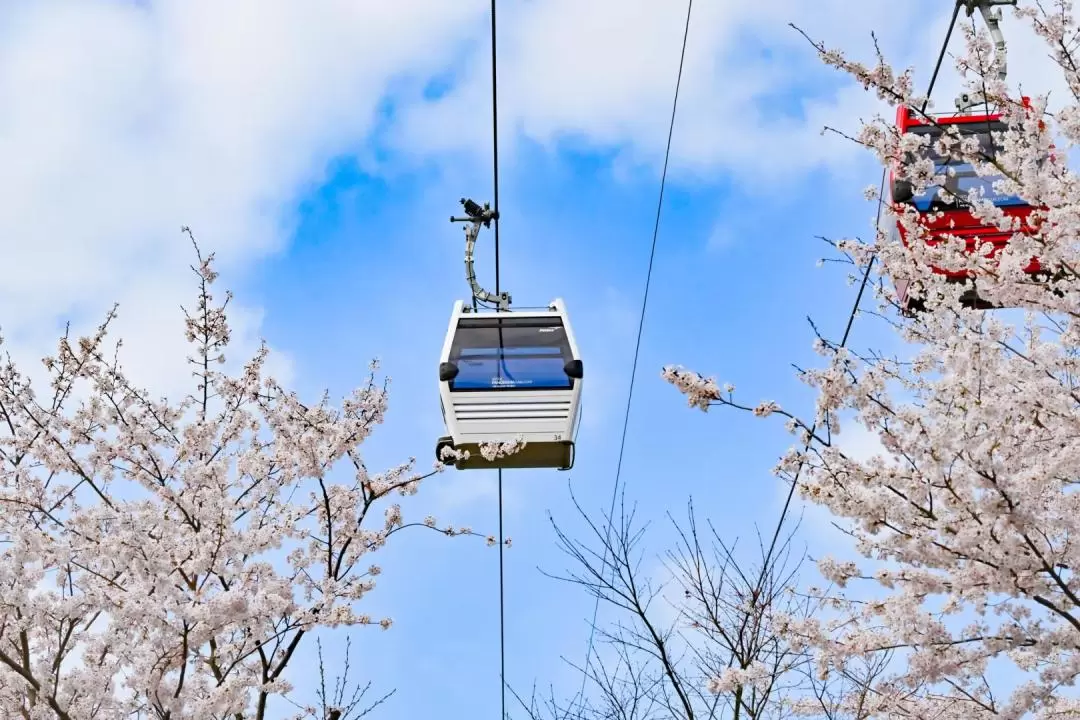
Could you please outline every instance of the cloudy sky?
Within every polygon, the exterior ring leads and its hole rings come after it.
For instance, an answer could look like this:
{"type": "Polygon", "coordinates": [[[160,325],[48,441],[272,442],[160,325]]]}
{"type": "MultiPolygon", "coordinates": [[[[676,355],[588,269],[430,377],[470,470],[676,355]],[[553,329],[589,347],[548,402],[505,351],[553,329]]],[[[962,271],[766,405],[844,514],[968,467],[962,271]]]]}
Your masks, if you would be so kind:
{"type": "MultiPolygon", "coordinates": [[[[0,0],[0,252],[0,324],[15,356],[34,359],[48,351],[65,320],[85,329],[118,301],[126,364],[137,381],[176,396],[187,384],[180,307],[191,299],[190,248],[178,229],[186,223],[220,259],[224,284],[237,291],[235,357],[247,356],[266,337],[279,375],[309,396],[327,388],[337,396],[364,380],[368,360],[377,356],[394,381],[390,417],[365,450],[370,466],[387,466],[412,455],[429,464],[441,425],[434,370],[452,302],[465,295],[460,228],[446,222],[461,196],[491,199],[488,3],[478,0],[161,0],[0,0]]],[[[784,491],[768,472],[789,441],[779,424],[693,411],[658,377],[662,364],[680,362],[733,382],[751,403],[768,398],[801,409],[811,398],[793,377],[792,363],[812,363],[807,314],[838,338],[854,295],[840,266],[815,267],[828,248],[816,238],[871,234],[874,209],[860,194],[881,177],[871,157],[821,127],[855,131],[860,119],[893,112],[819,62],[789,21],[820,39],[870,60],[874,30],[886,54],[926,80],[949,18],[950,2],[854,3],[849,0],[698,0],[694,7],[671,167],[622,474],[628,497],[658,526],[647,559],[664,550],[664,512],[682,512],[688,497],[732,538],[771,527],[784,491]]],[[[547,516],[577,530],[567,484],[589,511],[606,507],[611,494],[686,6],[654,0],[500,0],[499,70],[503,284],[521,305],[566,299],[588,373],[577,465],[571,473],[517,471],[506,476],[508,656],[508,680],[524,692],[535,682],[573,688],[574,674],[559,657],[582,661],[592,600],[540,573],[565,570],[547,516]]],[[[361,677],[398,693],[380,717],[492,717],[498,714],[497,553],[481,544],[416,533],[384,551],[379,589],[369,599],[371,614],[394,616],[392,631],[355,633],[361,677]]],[[[492,474],[449,472],[430,482],[406,509],[490,532],[497,522],[492,474]]],[[[1045,77],[1044,54],[1026,26],[1006,22],[1013,80],[1045,77]]],[[[855,345],[889,344],[889,336],[869,319],[855,328],[855,345]]],[[[959,82],[948,64],[936,100],[946,108],[959,82]]],[[[807,543],[831,543],[826,522],[807,523],[807,543]]],[[[481,282],[490,282],[491,247],[481,240],[481,282]]]]}

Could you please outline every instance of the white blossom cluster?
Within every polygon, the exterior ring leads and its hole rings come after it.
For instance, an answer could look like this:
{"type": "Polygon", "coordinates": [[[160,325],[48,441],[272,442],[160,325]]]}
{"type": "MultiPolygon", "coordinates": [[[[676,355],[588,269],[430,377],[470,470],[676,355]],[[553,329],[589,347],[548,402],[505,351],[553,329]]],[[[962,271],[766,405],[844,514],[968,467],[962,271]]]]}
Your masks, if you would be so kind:
{"type": "MultiPolygon", "coordinates": [[[[235,378],[218,371],[230,334],[224,305],[212,301],[212,255],[197,266],[200,294],[186,321],[196,391],[174,404],[134,387],[104,347],[111,314],[92,337],[60,341],[56,355],[43,359],[52,384],[36,389],[9,359],[0,364],[0,717],[60,720],[262,718],[290,688],[283,675],[302,639],[319,627],[374,625],[390,628],[390,618],[373,618],[356,610],[381,570],[369,557],[406,524],[390,494],[412,495],[422,479],[409,462],[379,474],[369,473],[358,450],[387,411],[387,391],[373,376],[335,409],[326,400],[309,406],[264,374],[265,346],[235,378]]],[[[448,535],[477,534],[452,527],[448,535]]]]}

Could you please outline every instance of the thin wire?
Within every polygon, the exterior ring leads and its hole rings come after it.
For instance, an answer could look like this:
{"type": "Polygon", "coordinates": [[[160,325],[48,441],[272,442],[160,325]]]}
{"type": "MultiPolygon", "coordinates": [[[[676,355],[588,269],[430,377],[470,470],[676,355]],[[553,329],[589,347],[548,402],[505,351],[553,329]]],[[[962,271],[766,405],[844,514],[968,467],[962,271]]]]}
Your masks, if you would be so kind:
{"type": "Polygon", "coordinates": [[[921,108],[921,112],[925,114],[926,109],[928,105],[930,96],[936,83],[937,78],[947,50],[948,42],[952,33],[962,4],[962,0],[956,0],[949,26],[947,30],[946,36],[939,53],[935,67],[930,80],[925,100],[921,108]]]}
{"type": "MultiPolygon", "coordinates": [[[[800,462],[794,475],[763,563],[757,586],[763,582],[793,498],[804,463],[800,462]]],[[[874,264],[877,258],[876,254],[871,256],[864,273],[840,343],[838,348],[845,348],[874,264]]],[[[955,24],[962,0],[957,0],[948,29],[931,76],[923,107],[924,112],[939,74],[955,24]]],[[[879,227],[884,203],[884,192],[887,168],[883,170],[878,197],[879,199],[875,227],[879,227]]],[[[803,451],[804,455],[809,450],[817,428],[816,421],[812,426],[803,451]]]]}
{"type": "MultiPolygon", "coordinates": [[[[798,485],[798,479],[804,463],[800,463],[795,474],[777,523],[754,589],[759,591],[767,574],[773,553],[792,501],[795,489],[798,485]]],[[[868,283],[871,269],[876,256],[872,256],[864,274],[840,344],[841,348],[845,346],[848,339],[865,289],[868,283]]],[[[883,205],[883,195],[887,168],[882,173],[879,191],[879,200],[875,227],[880,223],[881,213],[883,205]]],[[[717,693],[710,708],[709,718],[713,718],[721,696],[717,693]]],[[[817,422],[811,428],[807,442],[804,448],[804,453],[808,450],[817,427],[817,422]]],[[[735,657],[733,653],[729,658],[728,665],[729,669],[733,664],[735,657]]]]}
{"type": "Polygon", "coordinates": [[[493,179],[494,240],[495,274],[495,294],[498,295],[500,291],[500,259],[499,228],[499,172],[498,149],[498,121],[496,41],[496,0],[491,0],[490,8],[491,26],[492,106],[493,179]]]}
{"type": "MultiPolygon", "coordinates": [[[[492,119],[492,135],[493,157],[492,165],[493,183],[494,237],[495,291],[496,296],[500,293],[500,241],[498,132],[497,67],[497,37],[496,0],[491,0],[490,9],[492,119]]],[[[506,651],[505,615],[504,513],[503,492],[503,472],[500,467],[497,472],[499,552],[499,620],[500,652],[500,683],[501,719],[506,720],[506,675],[505,671],[506,651]]],[[[500,327],[500,347],[502,343],[500,327]]]]}
{"type": "MultiPolygon", "coordinates": [[[[653,233],[637,332],[627,399],[620,442],[616,471],[606,523],[606,532],[610,532],[610,524],[614,509],[619,487],[624,456],[634,387],[640,352],[643,329],[658,239],[671,148],[688,38],[693,0],[688,0],[687,11],[671,113],[661,178],[653,233]]],[[[595,600],[585,661],[583,668],[582,683],[576,698],[583,700],[589,662],[594,645],[596,624],[599,605],[599,594],[595,600]]],[[[602,560],[601,573],[607,568],[607,543],[602,560]]]]}
{"type": "MultiPolygon", "coordinates": [[[[789,509],[794,492],[798,485],[798,479],[804,464],[800,462],[791,484],[766,554],[755,588],[760,588],[768,571],[769,564],[789,509]]],[[[928,86],[926,97],[921,109],[924,114],[938,76],[957,17],[962,0],[957,0],[951,20],[928,86]]],[[[851,311],[849,315],[839,347],[845,347],[850,335],[873,265],[876,259],[876,254],[871,256],[863,276],[851,311]]],[[[885,181],[888,169],[883,168],[879,189],[875,228],[879,227],[883,208],[885,181]]],[[[803,453],[808,450],[817,427],[816,421],[811,428],[803,453]]],[[[721,696],[717,694],[710,709],[709,719],[714,717],[716,708],[721,696]]],[[[728,668],[734,663],[734,654],[728,660],[728,668]]]]}
{"type": "MultiPolygon", "coordinates": [[[[760,587],[768,570],[775,547],[788,513],[799,478],[804,465],[801,461],[796,470],[777,523],[769,546],[767,550],[756,587],[760,587]]],[[[838,348],[844,348],[850,336],[854,320],[857,314],[876,256],[871,257],[864,273],[840,343],[838,348]]],[[[879,199],[875,227],[880,224],[881,214],[884,202],[883,195],[887,170],[883,170],[879,191],[879,199]]],[[[817,428],[816,421],[811,427],[803,452],[808,451],[817,428]]]]}
{"type": "Polygon", "coordinates": [[[500,654],[501,709],[503,720],[507,719],[506,708],[505,650],[505,614],[504,591],[504,549],[505,545],[503,532],[503,492],[502,469],[498,469],[498,521],[499,543],[499,594],[500,654]]]}

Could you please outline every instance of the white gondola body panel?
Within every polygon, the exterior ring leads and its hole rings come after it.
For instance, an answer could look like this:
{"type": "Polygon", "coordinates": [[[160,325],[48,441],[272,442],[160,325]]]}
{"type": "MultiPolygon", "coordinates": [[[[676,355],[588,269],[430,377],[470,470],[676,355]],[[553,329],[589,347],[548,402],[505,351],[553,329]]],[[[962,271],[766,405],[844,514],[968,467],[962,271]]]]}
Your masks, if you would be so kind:
{"type": "Polygon", "coordinates": [[[453,462],[460,469],[521,468],[550,468],[569,469],[573,463],[574,446],[579,418],[583,367],[562,300],[554,300],[548,309],[475,312],[459,300],[455,305],[440,359],[440,396],[447,434],[436,447],[437,456],[445,446],[470,452],[470,459],[453,462]],[[491,462],[481,457],[480,443],[506,443],[524,439],[525,448],[491,462]]]}

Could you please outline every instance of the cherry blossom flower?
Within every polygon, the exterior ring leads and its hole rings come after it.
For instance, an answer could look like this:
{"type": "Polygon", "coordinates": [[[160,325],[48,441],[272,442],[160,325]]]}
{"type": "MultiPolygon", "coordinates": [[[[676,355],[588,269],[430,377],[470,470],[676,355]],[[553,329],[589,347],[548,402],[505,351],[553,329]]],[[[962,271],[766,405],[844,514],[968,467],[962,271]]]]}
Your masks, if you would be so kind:
{"type": "Polygon", "coordinates": [[[115,310],[86,338],[61,337],[55,354],[43,360],[51,385],[36,388],[9,358],[0,365],[0,716],[66,720],[260,718],[291,690],[283,675],[298,645],[318,627],[392,624],[389,618],[374,622],[356,610],[382,570],[370,558],[404,527],[437,527],[434,523],[408,523],[392,496],[416,493],[424,478],[410,461],[380,473],[369,471],[359,449],[387,412],[388,390],[373,374],[335,408],[326,397],[310,404],[263,372],[269,350],[264,346],[235,374],[225,372],[230,332],[225,301],[215,302],[213,257],[198,255],[196,305],[185,314],[194,389],[178,402],[157,398],[132,384],[105,344],[115,310]]]}
{"type": "MultiPolygon", "coordinates": [[[[775,468],[809,501],[828,509],[850,535],[862,560],[821,559],[818,570],[834,587],[819,596],[835,611],[784,623],[784,632],[816,652],[821,673],[888,648],[904,649],[867,698],[865,718],[1052,718],[1080,716],[1080,703],[1071,689],[1080,674],[1080,499],[1076,490],[1080,450],[1080,179],[1066,162],[1066,152],[1080,142],[1080,66],[1074,53],[1078,27],[1070,0],[1024,3],[1017,11],[1047,43],[1073,95],[1062,109],[1050,114],[1046,94],[1032,97],[1029,108],[1018,102],[1019,93],[998,78],[994,48],[983,30],[963,29],[967,49],[956,62],[969,92],[982,92],[1003,108],[1008,130],[998,134],[1002,151],[990,160],[974,144],[947,132],[936,148],[973,164],[978,174],[999,176],[998,190],[1024,198],[1034,209],[1035,232],[1023,234],[986,198],[974,192],[964,199],[982,222],[1015,231],[1006,249],[993,258],[967,252],[960,238],[930,248],[915,208],[891,207],[872,245],[851,241],[841,245],[863,266],[873,257],[881,277],[916,281],[926,295],[926,310],[910,320],[896,317],[887,292],[878,293],[880,310],[910,347],[910,357],[895,359],[860,354],[820,341],[827,365],[800,374],[819,393],[813,418],[800,420],[767,404],[754,409],[716,391],[715,383],[691,371],[665,369],[664,376],[701,409],[716,404],[762,415],[780,414],[799,440],[775,468]],[[1013,322],[997,312],[967,309],[960,304],[961,287],[930,271],[930,266],[974,272],[979,295],[995,304],[1027,311],[1013,322]],[[869,459],[856,459],[843,450],[843,424],[856,423],[880,440],[881,450],[869,459]],[[1054,275],[1052,284],[1030,276],[1023,270],[1033,256],[1054,275]],[[990,679],[990,664],[1011,666],[1020,683],[990,679]],[[898,221],[911,240],[906,247],[890,235],[898,221]]],[[[899,135],[889,119],[877,118],[865,124],[855,138],[919,191],[940,180],[932,164],[908,155],[929,140],[899,135]]],[[[821,58],[893,105],[921,106],[908,71],[898,73],[881,57],[866,65],[815,42],[821,58]]],[[[746,679],[729,674],[711,681],[719,690],[746,679]]]]}

